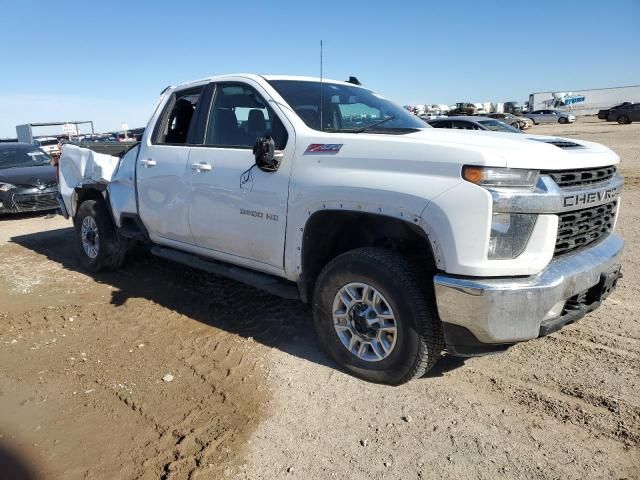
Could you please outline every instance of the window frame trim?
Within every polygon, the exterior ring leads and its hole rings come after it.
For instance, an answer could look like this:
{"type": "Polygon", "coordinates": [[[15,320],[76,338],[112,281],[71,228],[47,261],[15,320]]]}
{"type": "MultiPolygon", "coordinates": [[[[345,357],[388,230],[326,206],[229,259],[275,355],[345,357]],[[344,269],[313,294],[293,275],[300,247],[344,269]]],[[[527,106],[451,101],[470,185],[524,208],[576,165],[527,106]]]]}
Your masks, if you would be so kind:
{"type": "Polygon", "coordinates": [[[249,146],[241,145],[229,145],[207,144],[207,134],[210,126],[211,116],[211,110],[218,95],[220,86],[229,85],[239,85],[252,90],[257,94],[264,103],[267,110],[271,110],[281,123],[283,128],[286,133],[287,137],[284,147],[280,149],[276,148],[275,152],[283,152],[289,144],[291,135],[280,115],[275,109],[270,106],[269,101],[264,94],[259,91],[255,86],[241,80],[223,80],[210,82],[207,86],[207,89],[210,90],[211,96],[209,100],[209,106],[207,109],[207,115],[201,143],[193,146],[208,148],[230,149],[237,150],[253,150],[253,145],[249,146]]]}
{"type": "Polygon", "coordinates": [[[155,146],[189,147],[198,145],[198,143],[191,143],[198,128],[200,111],[202,110],[202,101],[206,99],[208,85],[198,85],[185,88],[172,92],[170,97],[164,105],[163,109],[155,125],[151,140],[151,144],[155,146]],[[200,96],[191,120],[185,143],[176,143],[160,142],[159,138],[166,126],[170,115],[174,108],[178,97],[194,92],[199,92],[200,96]]]}

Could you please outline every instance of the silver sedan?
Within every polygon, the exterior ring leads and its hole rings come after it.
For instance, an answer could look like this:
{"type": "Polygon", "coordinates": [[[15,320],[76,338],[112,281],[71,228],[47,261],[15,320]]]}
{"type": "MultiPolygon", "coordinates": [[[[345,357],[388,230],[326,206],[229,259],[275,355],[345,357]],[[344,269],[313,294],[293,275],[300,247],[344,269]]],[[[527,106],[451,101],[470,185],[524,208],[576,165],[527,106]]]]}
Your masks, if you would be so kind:
{"type": "Polygon", "coordinates": [[[575,122],[576,118],[575,116],[569,113],[555,110],[538,110],[528,113],[524,113],[523,116],[532,120],[536,125],[542,123],[558,123],[562,124],[571,123],[575,122]]]}

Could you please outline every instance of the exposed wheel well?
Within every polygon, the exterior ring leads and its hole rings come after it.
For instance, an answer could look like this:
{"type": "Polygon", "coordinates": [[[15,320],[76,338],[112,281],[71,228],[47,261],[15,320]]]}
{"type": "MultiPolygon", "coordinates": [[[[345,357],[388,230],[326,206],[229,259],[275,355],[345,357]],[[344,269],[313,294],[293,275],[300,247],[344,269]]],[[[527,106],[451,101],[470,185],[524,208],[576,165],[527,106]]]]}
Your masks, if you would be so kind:
{"type": "Polygon", "coordinates": [[[312,298],[316,280],[326,264],[340,254],[353,249],[368,246],[373,246],[393,249],[411,257],[419,257],[425,263],[425,269],[435,269],[435,263],[429,240],[423,230],[417,225],[395,218],[371,213],[336,211],[318,211],[308,219],[304,230],[302,250],[302,275],[299,284],[302,301],[308,302],[312,298]]]}
{"type": "MultiPolygon", "coordinates": [[[[75,188],[75,204],[74,211],[76,212],[82,203],[87,200],[104,200],[103,192],[95,188],[75,188]]],[[[74,214],[72,219],[75,224],[75,213],[74,214]]]]}

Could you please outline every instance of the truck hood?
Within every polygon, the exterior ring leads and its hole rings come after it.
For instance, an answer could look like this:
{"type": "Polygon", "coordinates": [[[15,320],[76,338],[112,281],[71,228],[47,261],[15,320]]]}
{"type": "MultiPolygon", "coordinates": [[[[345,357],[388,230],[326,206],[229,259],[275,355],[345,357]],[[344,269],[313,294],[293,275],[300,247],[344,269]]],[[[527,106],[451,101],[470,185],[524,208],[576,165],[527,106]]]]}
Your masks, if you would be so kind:
{"type": "Polygon", "coordinates": [[[407,135],[394,137],[401,141],[414,142],[419,145],[447,145],[474,153],[483,158],[486,165],[549,170],[587,168],[612,165],[619,163],[620,159],[612,150],[598,143],[552,136],[482,131],[471,131],[433,128],[421,130],[407,135]]]}

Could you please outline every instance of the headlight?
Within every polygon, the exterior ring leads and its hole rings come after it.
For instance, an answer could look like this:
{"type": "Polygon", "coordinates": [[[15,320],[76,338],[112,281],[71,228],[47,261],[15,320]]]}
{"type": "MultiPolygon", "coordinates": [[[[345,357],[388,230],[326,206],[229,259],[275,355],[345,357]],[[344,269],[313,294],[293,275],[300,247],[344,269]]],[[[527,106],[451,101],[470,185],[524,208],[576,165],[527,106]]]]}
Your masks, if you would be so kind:
{"type": "Polygon", "coordinates": [[[520,169],[496,167],[483,167],[479,166],[465,165],[462,170],[462,177],[468,181],[484,187],[495,188],[526,188],[533,189],[537,182],[539,170],[520,169]]]}
{"type": "Polygon", "coordinates": [[[15,185],[14,185],[7,183],[1,183],[0,181],[0,192],[7,192],[12,189],[16,188],[15,185]]]}
{"type": "Polygon", "coordinates": [[[494,213],[492,217],[491,229],[488,250],[488,259],[512,259],[517,257],[524,251],[536,221],[537,215],[533,214],[494,213]]]}

